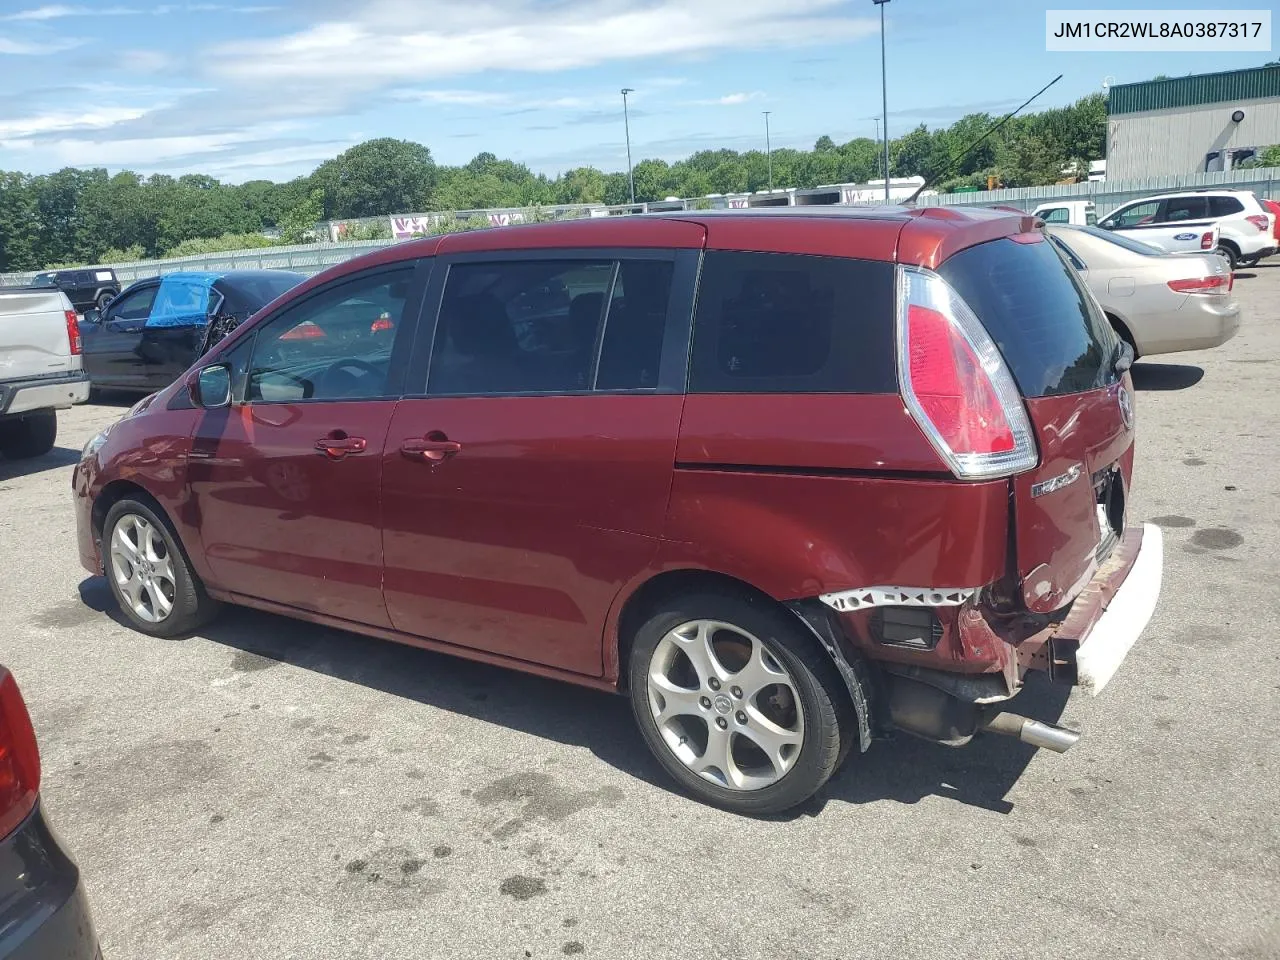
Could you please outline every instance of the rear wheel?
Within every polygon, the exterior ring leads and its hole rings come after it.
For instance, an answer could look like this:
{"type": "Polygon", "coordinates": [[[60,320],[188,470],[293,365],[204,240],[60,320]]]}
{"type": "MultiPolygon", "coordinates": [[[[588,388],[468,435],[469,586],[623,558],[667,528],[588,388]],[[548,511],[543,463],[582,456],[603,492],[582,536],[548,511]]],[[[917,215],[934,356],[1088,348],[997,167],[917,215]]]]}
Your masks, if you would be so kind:
{"type": "Polygon", "coordinates": [[[105,310],[107,306],[114,297],[114,294],[109,291],[103,291],[98,294],[95,303],[97,309],[101,312],[105,310]]]}
{"type": "Polygon", "coordinates": [[[1240,263],[1240,259],[1239,252],[1232,246],[1228,244],[1221,244],[1216,250],[1217,253],[1227,259],[1230,270],[1234,271],[1240,263]]]}
{"type": "Polygon", "coordinates": [[[832,776],[856,731],[847,692],[829,660],[786,612],[762,600],[709,593],[675,597],[637,630],[630,657],[630,689],[633,711],[645,740],[663,767],[688,793],[707,803],[740,813],[762,815],[786,810],[808,800],[832,776]]]}
{"type": "Polygon", "coordinates": [[[1260,257],[1254,256],[1249,257],[1243,257],[1237,260],[1237,266],[1246,268],[1254,266],[1259,262],[1260,257]]]}
{"type": "Polygon", "coordinates": [[[56,412],[52,410],[42,410],[29,413],[0,423],[0,453],[10,459],[26,459],[41,456],[49,452],[56,442],[57,430],[56,412]]]}
{"type": "Polygon", "coordinates": [[[1135,361],[1141,356],[1132,334],[1124,323],[1117,318],[1108,314],[1107,317],[1117,335],[1131,347],[1135,361]]]}
{"type": "Polygon", "coordinates": [[[189,562],[177,539],[157,507],[140,499],[123,499],[111,506],[103,526],[103,549],[104,571],[122,612],[135,629],[154,636],[169,637],[184,635],[211,619],[218,605],[205,591],[191,570],[189,562]]]}

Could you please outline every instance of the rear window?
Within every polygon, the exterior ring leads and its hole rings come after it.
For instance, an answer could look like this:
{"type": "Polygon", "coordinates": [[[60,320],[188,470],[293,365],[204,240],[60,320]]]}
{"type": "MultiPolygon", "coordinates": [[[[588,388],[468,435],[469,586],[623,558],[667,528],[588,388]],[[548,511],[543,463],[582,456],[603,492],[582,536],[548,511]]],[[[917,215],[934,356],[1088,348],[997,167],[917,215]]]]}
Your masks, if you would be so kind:
{"type": "Polygon", "coordinates": [[[1050,242],[1021,243],[1003,238],[967,249],[946,261],[938,270],[975,312],[997,344],[1023,395],[1029,398],[1079,393],[1115,382],[1113,359],[1119,341],[1079,279],[1050,242]]]}
{"type": "Polygon", "coordinates": [[[689,391],[697,393],[891,393],[897,390],[894,361],[894,267],[889,263],[804,255],[728,252],[710,252],[704,257],[695,320],[689,391]]]}

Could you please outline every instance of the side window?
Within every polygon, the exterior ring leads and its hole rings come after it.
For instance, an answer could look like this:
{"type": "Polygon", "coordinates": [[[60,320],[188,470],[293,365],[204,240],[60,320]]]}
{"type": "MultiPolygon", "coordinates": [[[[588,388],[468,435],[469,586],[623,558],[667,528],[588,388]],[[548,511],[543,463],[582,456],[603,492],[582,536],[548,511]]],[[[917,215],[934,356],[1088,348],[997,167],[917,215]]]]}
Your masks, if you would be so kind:
{"type": "Polygon", "coordinates": [[[505,261],[451,264],[446,280],[428,377],[428,395],[485,395],[523,393],[572,393],[591,389],[600,330],[616,267],[613,261],[505,261]]]}
{"type": "Polygon", "coordinates": [[[894,268],[888,263],[816,256],[725,252],[710,252],[704,260],[695,319],[690,391],[702,393],[787,392],[891,393],[896,390],[894,331],[894,268]]]}
{"type": "Polygon", "coordinates": [[[1041,218],[1047,223],[1069,223],[1070,217],[1070,212],[1068,208],[1064,207],[1057,207],[1041,213],[1041,218]]]}
{"type": "Polygon", "coordinates": [[[1209,216],[1213,218],[1225,217],[1243,211],[1244,207],[1238,198],[1227,196],[1211,196],[1209,200],[1210,209],[1209,216]]]}
{"type": "Polygon", "coordinates": [[[671,261],[645,260],[624,260],[620,262],[607,317],[595,385],[597,390],[651,389],[657,387],[659,369],[674,268],[671,261]]]}
{"type": "Polygon", "coordinates": [[[250,402],[314,400],[369,399],[385,396],[395,331],[404,318],[405,307],[411,289],[414,267],[407,267],[356,277],[301,303],[266,321],[256,332],[244,397],[250,402]]]}
{"type": "Polygon", "coordinates": [[[1160,201],[1148,201],[1127,207],[1118,214],[1108,218],[1109,223],[1113,221],[1120,227],[1130,227],[1148,224],[1154,222],[1160,206],[1160,201]]]}
{"type": "Polygon", "coordinates": [[[162,326],[189,325],[204,322],[209,300],[209,288],[206,284],[185,280],[163,280],[160,285],[152,308],[148,326],[162,326]]]}
{"type": "Polygon", "coordinates": [[[1208,207],[1207,198],[1200,196],[1175,197],[1165,201],[1165,208],[1161,217],[1161,222],[1169,222],[1173,223],[1204,219],[1208,216],[1208,207]]]}
{"type": "Polygon", "coordinates": [[[110,306],[108,320],[131,321],[145,321],[149,317],[157,293],[158,285],[152,285],[135,291],[113,301],[110,306]]]}

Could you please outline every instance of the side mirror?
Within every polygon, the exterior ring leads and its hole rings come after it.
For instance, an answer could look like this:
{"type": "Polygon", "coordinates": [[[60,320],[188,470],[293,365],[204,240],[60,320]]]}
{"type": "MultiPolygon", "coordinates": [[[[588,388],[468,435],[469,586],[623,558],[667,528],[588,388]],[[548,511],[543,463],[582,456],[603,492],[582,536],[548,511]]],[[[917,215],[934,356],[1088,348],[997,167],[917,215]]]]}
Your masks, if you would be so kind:
{"type": "Polygon", "coordinates": [[[229,367],[223,363],[201,369],[192,384],[192,398],[197,406],[207,409],[215,409],[229,406],[231,399],[231,380],[229,367]]]}
{"type": "Polygon", "coordinates": [[[89,308],[81,315],[84,322],[92,324],[96,324],[101,322],[101,312],[96,308],[89,308]]]}
{"type": "Polygon", "coordinates": [[[1109,219],[1101,221],[1097,224],[1101,229],[1112,230],[1117,226],[1117,221],[1109,219]]]}
{"type": "Polygon", "coordinates": [[[1115,368],[1117,372],[1122,373],[1130,369],[1135,360],[1135,353],[1133,347],[1126,341],[1121,340],[1120,345],[1115,363],[1115,368]]]}

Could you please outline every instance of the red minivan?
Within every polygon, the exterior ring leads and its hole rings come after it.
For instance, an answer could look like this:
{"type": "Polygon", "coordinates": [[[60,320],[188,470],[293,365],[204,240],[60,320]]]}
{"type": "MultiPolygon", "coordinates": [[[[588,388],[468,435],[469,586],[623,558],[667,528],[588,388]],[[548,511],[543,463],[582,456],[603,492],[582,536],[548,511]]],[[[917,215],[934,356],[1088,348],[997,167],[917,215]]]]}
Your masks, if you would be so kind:
{"type": "Polygon", "coordinates": [[[89,571],[105,573],[126,617],[141,631],[166,637],[196,630],[226,601],[628,694],[645,740],[676,781],[701,800],[748,814],[785,810],[817,792],[850,751],[896,729],[957,746],[986,730],[1063,751],[1078,735],[1001,710],[1032,669],[1096,692],[1109,680],[1155,610],[1163,565],[1159,529],[1125,525],[1134,454],[1131,355],[1035,219],[999,209],[822,209],[688,213],[511,227],[405,242],[331,268],[277,299],[176,381],[89,442],[74,475],[80,554],[89,571]]]}

